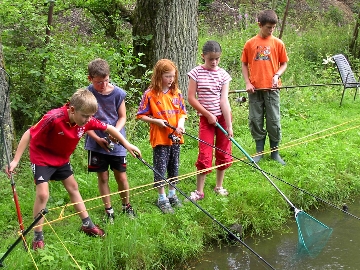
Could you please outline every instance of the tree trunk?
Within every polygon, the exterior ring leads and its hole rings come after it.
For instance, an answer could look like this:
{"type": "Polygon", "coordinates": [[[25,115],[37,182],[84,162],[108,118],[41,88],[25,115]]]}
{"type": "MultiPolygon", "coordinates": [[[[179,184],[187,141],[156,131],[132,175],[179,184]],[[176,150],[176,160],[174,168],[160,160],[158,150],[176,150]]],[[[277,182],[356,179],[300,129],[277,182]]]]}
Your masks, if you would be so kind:
{"type": "Polygon", "coordinates": [[[350,51],[353,55],[355,58],[360,57],[360,47],[358,39],[359,34],[360,22],[360,11],[359,11],[357,20],[355,25],[353,34],[349,47],[350,51]]]}
{"type": "Polygon", "coordinates": [[[0,168],[2,169],[4,165],[11,161],[12,157],[12,147],[13,137],[12,130],[13,132],[13,127],[10,109],[9,90],[10,77],[5,70],[2,49],[2,45],[0,42],[0,168]]]}
{"type": "Polygon", "coordinates": [[[166,58],[170,59],[177,65],[179,72],[179,86],[184,95],[187,96],[187,90],[188,78],[187,73],[196,65],[198,41],[197,24],[197,16],[198,0],[137,0],[136,7],[133,18],[134,55],[144,54],[141,58],[142,62],[147,67],[138,67],[135,73],[137,77],[141,77],[144,73],[146,69],[152,69],[155,64],[159,59],[166,58]]]}

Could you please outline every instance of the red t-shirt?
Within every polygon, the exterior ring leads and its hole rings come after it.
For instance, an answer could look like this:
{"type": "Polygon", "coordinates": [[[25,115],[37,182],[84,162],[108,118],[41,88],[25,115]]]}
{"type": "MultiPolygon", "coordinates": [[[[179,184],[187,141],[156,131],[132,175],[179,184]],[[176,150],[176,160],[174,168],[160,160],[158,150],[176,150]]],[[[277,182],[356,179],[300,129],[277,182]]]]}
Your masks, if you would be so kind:
{"type": "Polygon", "coordinates": [[[71,124],[68,113],[68,104],[67,104],[60,108],[54,109],[46,113],[39,122],[30,128],[30,133],[31,137],[30,142],[30,159],[31,163],[42,166],[54,166],[56,167],[61,166],[69,162],[70,157],[84,133],[88,130],[107,130],[107,125],[92,117],[87,124],[81,127],[75,124],[71,124]]]}

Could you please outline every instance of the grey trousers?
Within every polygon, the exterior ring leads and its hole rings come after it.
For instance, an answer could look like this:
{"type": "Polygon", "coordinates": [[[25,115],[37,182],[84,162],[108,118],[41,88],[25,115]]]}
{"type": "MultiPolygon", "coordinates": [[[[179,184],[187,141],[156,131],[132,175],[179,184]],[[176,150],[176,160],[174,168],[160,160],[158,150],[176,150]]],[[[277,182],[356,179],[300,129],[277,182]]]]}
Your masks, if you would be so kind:
{"type": "Polygon", "coordinates": [[[267,134],[272,141],[277,142],[281,140],[280,110],[280,90],[274,91],[255,91],[255,93],[248,95],[249,103],[249,126],[251,134],[254,140],[260,140],[265,139],[267,134]],[[264,120],[266,117],[266,128],[264,128],[264,120]]]}

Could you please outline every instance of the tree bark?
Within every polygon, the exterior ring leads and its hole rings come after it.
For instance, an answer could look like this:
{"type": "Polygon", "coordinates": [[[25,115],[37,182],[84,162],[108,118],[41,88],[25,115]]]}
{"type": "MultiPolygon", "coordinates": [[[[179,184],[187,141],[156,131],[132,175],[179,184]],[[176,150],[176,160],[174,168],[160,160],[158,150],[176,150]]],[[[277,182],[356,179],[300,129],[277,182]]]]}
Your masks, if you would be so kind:
{"type": "Polygon", "coordinates": [[[358,13],[358,17],[356,21],[356,23],[354,29],[353,35],[349,46],[350,51],[353,55],[355,57],[360,57],[360,47],[358,39],[359,34],[360,22],[360,10],[358,13]]]}
{"type": "Polygon", "coordinates": [[[13,137],[12,130],[13,132],[13,127],[10,109],[10,103],[9,88],[10,78],[6,71],[5,71],[3,54],[2,49],[2,45],[0,42],[0,168],[2,169],[4,165],[8,163],[12,158],[12,149],[13,137]],[[6,144],[6,149],[5,146],[5,142],[6,144]]]}
{"type": "Polygon", "coordinates": [[[197,18],[198,0],[137,0],[136,7],[133,18],[134,55],[145,54],[140,58],[146,67],[138,67],[135,71],[136,77],[141,77],[144,73],[146,69],[152,69],[155,64],[159,59],[166,58],[170,59],[177,65],[179,72],[179,86],[184,95],[187,96],[187,90],[188,78],[187,73],[195,66],[197,57],[198,38],[197,27],[197,18]]]}

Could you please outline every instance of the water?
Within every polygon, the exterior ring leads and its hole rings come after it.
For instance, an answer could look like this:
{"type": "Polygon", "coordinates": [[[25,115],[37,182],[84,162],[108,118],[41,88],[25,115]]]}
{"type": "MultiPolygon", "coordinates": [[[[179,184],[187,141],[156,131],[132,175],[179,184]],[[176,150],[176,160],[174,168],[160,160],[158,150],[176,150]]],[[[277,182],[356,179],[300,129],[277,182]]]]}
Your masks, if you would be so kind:
{"type": "MultiPolygon", "coordinates": [[[[276,232],[269,236],[253,239],[244,239],[244,242],[275,269],[280,269],[303,270],[303,269],[320,270],[360,269],[360,198],[353,203],[349,205],[349,212],[358,218],[356,218],[342,212],[330,206],[320,211],[306,212],[310,215],[327,226],[333,229],[332,235],[320,254],[313,258],[306,254],[299,254],[297,247],[298,243],[298,229],[294,218],[286,225],[282,231],[276,232]]],[[[198,261],[191,263],[188,269],[204,270],[208,270],[212,269],[217,270],[233,270],[237,269],[246,270],[271,269],[267,264],[263,262],[246,248],[241,243],[235,245],[217,248],[207,251],[198,261]]]]}

